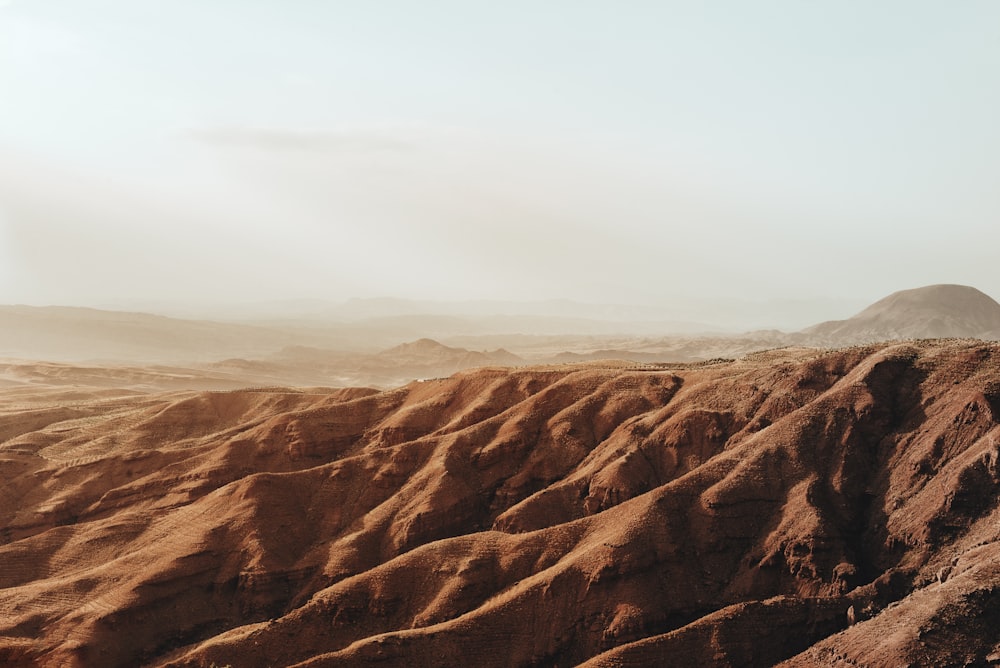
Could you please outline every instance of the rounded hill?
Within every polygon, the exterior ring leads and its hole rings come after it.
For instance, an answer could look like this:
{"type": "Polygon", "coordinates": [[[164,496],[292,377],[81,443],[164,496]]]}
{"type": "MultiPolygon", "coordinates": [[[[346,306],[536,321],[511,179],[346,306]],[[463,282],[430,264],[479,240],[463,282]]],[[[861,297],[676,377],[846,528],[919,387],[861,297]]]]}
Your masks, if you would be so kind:
{"type": "Polygon", "coordinates": [[[940,284],[896,292],[874,303],[849,319],[825,322],[808,329],[806,333],[816,336],[829,343],[840,345],[897,339],[938,338],[965,338],[1000,339],[1000,303],[976,288],[951,284],[940,284]]]}

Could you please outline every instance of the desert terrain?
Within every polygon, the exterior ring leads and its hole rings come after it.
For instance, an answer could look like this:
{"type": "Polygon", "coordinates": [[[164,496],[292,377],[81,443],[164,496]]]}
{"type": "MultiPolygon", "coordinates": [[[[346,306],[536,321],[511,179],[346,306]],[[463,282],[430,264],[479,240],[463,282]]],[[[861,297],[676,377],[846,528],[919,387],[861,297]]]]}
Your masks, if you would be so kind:
{"type": "Polygon", "coordinates": [[[847,668],[1000,667],[1000,204],[1000,2],[377,2],[0,0],[0,668],[435,668],[826,667],[847,668]]]}
{"type": "Polygon", "coordinates": [[[475,303],[458,305],[382,300],[346,302],[339,309],[234,321],[195,320],[144,313],[61,307],[0,306],[0,359],[69,363],[93,370],[140,367],[191,379],[191,387],[223,389],[245,386],[362,386],[389,389],[414,380],[448,376],[460,370],[491,365],[520,366],[585,362],[613,359],[636,363],[694,362],[737,357],[755,351],[789,346],[832,348],[891,340],[949,337],[1000,340],[1000,304],[974,287],[955,285],[934,285],[894,293],[844,320],[828,321],[794,332],[771,329],[736,332],[711,331],[707,326],[668,320],[637,320],[617,315],[628,308],[594,305],[591,318],[582,318],[584,305],[556,305],[570,315],[540,315],[547,303],[519,305],[522,315],[491,314],[489,308],[516,308],[507,304],[475,303]]]}
{"type": "Polygon", "coordinates": [[[788,343],[809,336],[877,336],[879,326],[914,327],[921,322],[971,323],[985,333],[996,323],[973,289],[958,290],[972,305],[931,320],[915,304],[953,303],[957,291],[936,286],[883,299],[851,321],[816,326],[820,333],[773,334],[768,350],[741,351],[757,335],[711,338],[698,360],[658,361],[657,357],[602,359],[600,350],[567,350],[546,363],[541,348],[479,352],[424,339],[353,355],[290,346],[270,356],[165,363],[3,360],[0,369],[0,664],[14,666],[222,666],[657,665],[806,666],[987,665],[1000,662],[1000,507],[1000,344],[980,338],[916,339],[822,347],[788,343]],[[380,382],[341,384],[350,377],[380,382]]]}

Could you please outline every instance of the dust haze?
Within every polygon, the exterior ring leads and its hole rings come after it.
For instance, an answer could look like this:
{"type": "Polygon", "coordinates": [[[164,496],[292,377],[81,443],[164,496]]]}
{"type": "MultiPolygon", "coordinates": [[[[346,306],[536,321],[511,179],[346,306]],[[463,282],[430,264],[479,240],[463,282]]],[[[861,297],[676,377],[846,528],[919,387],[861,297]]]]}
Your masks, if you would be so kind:
{"type": "Polygon", "coordinates": [[[686,2],[387,0],[373,2],[0,0],[0,665],[18,668],[172,668],[364,665],[685,665],[994,665],[1000,662],[1000,446],[1000,197],[1000,4],[994,1],[686,2]]]}
{"type": "Polygon", "coordinates": [[[583,8],[562,2],[477,9],[445,2],[418,9],[398,2],[377,11],[360,3],[290,10],[279,3],[172,3],[168,9],[144,2],[6,2],[0,9],[0,84],[7,93],[0,118],[0,303],[77,306],[225,320],[309,315],[364,298],[441,303],[430,314],[455,313],[467,301],[518,303],[534,315],[541,305],[568,299],[600,314],[605,304],[643,313],[632,320],[699,323],[707,330],[795,329],[850,315],[889,293],[926,284],[958,283],[1000,295],[989,252],[997,244],[995,181],[998,165],[1000,94],[990,83],[1000,55],[989,31],[998,9],[975,2],[956,12],[927,4],[885,2],[877,10],[852,3],[824,8],[777,2],[765,11],[732,4],[710,8],[641,5],[624,12],[602,3],[583,8]]]}

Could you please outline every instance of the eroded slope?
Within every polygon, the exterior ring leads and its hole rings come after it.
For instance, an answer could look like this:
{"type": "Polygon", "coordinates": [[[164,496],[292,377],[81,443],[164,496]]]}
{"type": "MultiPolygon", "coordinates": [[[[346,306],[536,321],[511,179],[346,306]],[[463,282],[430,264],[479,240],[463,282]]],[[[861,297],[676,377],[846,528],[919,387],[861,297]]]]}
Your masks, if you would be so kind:
{"type": "Polygon", "coordinates": [[[978,341],[877,345],[831,352],[786,349],[729,362],[675,368],[599,365],[477,370],[380,393],[368,390],[180,393],[92,399],[67,409],[35,407],[18,429],[7,425],[0,451],[0,661],[14,665],[366,665],[378,659],[389,665],[642,665],[670,659],[678,665],[889,663],[905,656],[920,664],[984,660],[998,650],[993,589],[997,582],[1000,347],[978,341]]]}

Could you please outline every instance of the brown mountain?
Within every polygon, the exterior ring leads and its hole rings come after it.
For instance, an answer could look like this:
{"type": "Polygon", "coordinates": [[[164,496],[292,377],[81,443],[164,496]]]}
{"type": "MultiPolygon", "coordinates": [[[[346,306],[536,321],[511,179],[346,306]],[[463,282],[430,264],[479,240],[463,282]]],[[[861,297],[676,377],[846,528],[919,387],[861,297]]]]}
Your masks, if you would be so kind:
{"type": "Polygon", "coordinates": [[[878,341],[927,338],[978,338],[988,340],[1000,340],[1000,304],[979,290],[967,286],[943,284],[896,292],[873,304],[847,320],[825,322],[804,331],[812,340],[833,345],[846,345],[878,341]]]}
{"type": "Polygon", "coordinates": [[[494,351],[471,351],[464,348],[446,346],[430,338],[423,338],[415,341],[404,343],[381,352],[373,358],[379,363],[411,367],[426,367],[437,370],[446,368],[451,372],[479,366],[498,365],[513,365],[524,364],[524,360],[504,349],[498,349],[494,351]]]}
{"type": "Polygon", "coordinates": [[[825,353],[800,348],[754,354],[736,361],[669,367],[598,363],[517,369],[482,369],[390,390],[112,392],[81,387],[59,390],[8,376],[0,409],[0,662],[4,666],[217,666],[662,665],[984,665],[1000,657],[1000,447],[1000,344],[952,341],[867,346],[825,353]]]}

